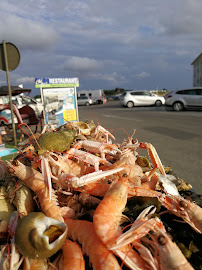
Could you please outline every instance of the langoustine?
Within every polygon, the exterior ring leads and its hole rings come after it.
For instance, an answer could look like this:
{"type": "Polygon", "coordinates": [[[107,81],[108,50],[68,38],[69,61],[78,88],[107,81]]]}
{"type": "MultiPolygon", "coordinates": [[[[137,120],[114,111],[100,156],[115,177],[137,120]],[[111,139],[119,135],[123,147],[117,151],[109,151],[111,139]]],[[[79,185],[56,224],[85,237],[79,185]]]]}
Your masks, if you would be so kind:
{"type": "MultiPolygon", "coordinates": [[[[42,211],[49,217],[52,217],[60,221],[63,221],[62,212],[61,208],[59,207],[55,196],[54,197],[54,193],[52,190],[52,199],[50,202],[49,198],[42,174],[39,172],[35,170],[30,167],[26,166],[19,161],[17,160],[16,160],[11,162],[7,162],[9,168],[9,172],[20,178],[23,183],[27,186],[34,192],[35,192],[39,200],[42,211]]],[[[68,213],[68,210],[71,212],[71,209],[66,209],[68,213]]]]}

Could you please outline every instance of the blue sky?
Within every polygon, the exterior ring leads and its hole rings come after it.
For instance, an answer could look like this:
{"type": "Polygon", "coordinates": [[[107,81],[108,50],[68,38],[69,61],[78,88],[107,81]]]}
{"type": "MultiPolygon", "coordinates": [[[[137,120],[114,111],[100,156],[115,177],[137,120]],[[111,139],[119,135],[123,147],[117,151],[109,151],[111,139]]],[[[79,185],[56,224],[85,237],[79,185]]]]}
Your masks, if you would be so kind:
{"type": "MultiPolygon", "coordinates": [[[[193,68],[191,64],[196,57],[202,52],[202,23],[201,16],[202,0],[124,0],[73,0],[1,0],[0,9],[0,36],[3,40],[13,43],[18,47],[21,57],[19,66],[14,70],[10,72],[11,85],[23,84],[24,88],[32,88],[32,95],[38,94],[40,90],[35,88],[34,79],[47,77],[54,78],[66,78],[79,77],[80,89],[113,89],[118,87],[128,89],[161,89],[165,88],[170,90],[192,86],[193,68]]],[[[0,86],[7,84],[5,71],[0,71],[0,86]]]]}

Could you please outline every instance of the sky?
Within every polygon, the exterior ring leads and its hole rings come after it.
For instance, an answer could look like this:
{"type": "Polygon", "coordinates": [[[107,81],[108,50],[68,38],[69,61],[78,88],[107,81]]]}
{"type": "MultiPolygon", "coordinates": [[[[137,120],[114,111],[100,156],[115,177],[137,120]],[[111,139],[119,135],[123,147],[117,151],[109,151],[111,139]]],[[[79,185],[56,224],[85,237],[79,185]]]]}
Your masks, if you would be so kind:
{"type": "MultiPolygon", "coordinates": [[[[108,90],[117,88],[134,89],[160,90],[164,89],[171,90],[190,87],[193,85],[193,68],[191,64],[202,51],[202,23],[201,16],[202,0],[89,0],[0,0],[0,44],[4,40],[17,46],[20,53],[20,62],[17,68],[9,73],[11,85],[23,85],[23,87],[32,89],[31,96],[39,95],[39,89],[35,87],[35,78],[70,78],[79,77],[79,89],[101,89],[108,90]]],[[[0,86],[7,85],[6,71],[0,71],[0,86]]]]}

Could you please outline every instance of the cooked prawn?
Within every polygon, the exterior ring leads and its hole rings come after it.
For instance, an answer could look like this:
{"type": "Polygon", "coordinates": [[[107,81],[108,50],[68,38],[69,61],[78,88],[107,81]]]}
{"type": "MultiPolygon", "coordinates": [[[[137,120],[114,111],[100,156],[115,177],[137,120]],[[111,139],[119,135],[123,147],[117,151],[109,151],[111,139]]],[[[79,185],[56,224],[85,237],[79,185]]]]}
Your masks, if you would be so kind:
{"type": "Polygon", "coordinates": [[[80,150],[74,148],[70,148],[67,152],[67,156],[72,156],[77,159],[81,160],[86,163],[94,166],[95,170],[95,171],[99,171],[99,166],[101,163],[104,164],[110,164],[109,162],[104,159],[101,158],[93,154],[80,150]]]}
{"type": "Polygon", "coordinates": [[[26,257],[25,258],[23,264],[23,270],[48,270],[48,264],[46,259],[30,259],[26,257]]]}
{"type": "Polygon", "coordinates": [[[83,256],[82,251],[80,247],[77,243],[67,239],[64,244],[62,248],[63,252],[63,270],[67,270],[71,269],[78,270],[85,270],[85,262],[83,256]]]}
{"type": "MultiPolygon", "coordinates": [[[[127,202],[128,184],[128,177],[121,177],[118,182],[112,183],[110,188],[105,195],[105,196],[96,209],[93,218],[93,223],[97,234],[101,240],[107,247],[107,248],[111,248],[114,244],[117,238],[120,236],[121,232],[120,221],[121,223],[122,213],[127,202]]],[[[147,269],[145,264],[143,260],[136,251],[131,248],[130,244],[121,248],[113,250],[116,255],[120,257],[127,266],[133,269],[147,269]]]]}
{"type": "Polygon", "coordinates": [[[193,228],[196,232],[201,233],[202,233],[202,208],[198,205],[180,196],[162,195],[160,198],[160,200],[164,207],[165,207],[172,213],[177,216],[181,218],[193,228]]]}
{"type": "Polygon", "coordinates": [[[102,156],[100,157],[105,160],[105,153],[113,152],[117,152],[121,153],[122,152],[118,149],[117,145],[113,144],[105,143],[97,141],[83,140],[78,142],[74,145],[74,148],[79,149],[79,148],[83,148],[92,153],[98,153],[102,156]]]}
{"type": "MultiPolygon", "coordinates": [[[[121,247],[129,242],[132,243],[137,250],[139,249],[139,244],[140,242],[136,240],[139,237],[144,245],[148,247],[148,252],[151,248],[151,253],[147,254],[147,257],[150,256],[150,262],[153,262],[150,265],[152,269],[173,270],[192,270],[192,267],[182,253],[178,246],[171,239],[167,233],[165,228],[163,224],[159,218],[155,217],[147,220],[148,221],[144,222],[142,228],[146,229],[144,232],[142,229],[142,233],[137,233],[140,228],[137,223],[130,232],[130,230],[125,233],[123,237],[120,237],[118,241],[119,243],[117,246],[121,247]],[[142,237],[147,234],[149,233],[150,238],[146,237],[142,237]],[[152,252],[154,257],[151,256],[152,252]]],[[[143,251],[145,255],[147,251],[144,247],[143,251]]]]}
{"type": "Polygon", "coordinates": [[[156,197],[161,202],[164,207],[168,209],[171,213],[181,218],[193,228],[196,232],[201,233],[202,233],[202,208],[198,205],[186,199],[179,195],[180,196],[175,196],[164,194],[160,192],[153,190],[146,189],[139,187],[131,187],[130,185],[129,189],[129,193],[128,191],[129,196],[139,196],[156,197]]]}
{"type": "Polygon", "coordinates": [[[100,270],[111,270],[109,269],[117,270],[115,269],[120,270],[121,268],[116,258],[112,252],[108,250],[98,237],[94,229],[93,223],[83,220],[77,220],[65,219],[65,223],[67,224],[68,228],[68,233],[69,237],[74,239],[75,240],[79,241],[79,242],[82,246],[83,252],[87,254],[89,257],[90,262],[92,263],[93,269],[100,270]]]}
{"type": "Polygon", "coordinates": [[[50,202],[49,197],[49,196],[46,189],[45,183],[43,177],[41,173],[35,170],[30,167],[26,166],[19,161],[17,160],[13,160],[15,161],[7,162],[7,164],[9,169],[8,169],[10,173],[16,176],[27,186],[33,191],[35,192],[39,200],[41,208],[45,215],[56,219],[60,221],[64,221],[63,220],[62,214],[66,214],[72,216],[73,214],[70,208],[66,208],[64,209],[60,208],[57,204],[57,200],[53,190],[52,191],[52,199],[50,202]]]}
{"type": "Polygon", "coordinates": [[[161,221],[160,223],[159,221],[159,226],[156,226],[154,230],[155,234],[149,234],[152,240],[153,241],[149,241],[147,237],[146,242],[147,243],[148,243],[152,246],[156,253],[158,258],[159,262],[160,269],[167,270],[194,270],[194,269],[187,260],[183,254],[180,249],[176,244],[176,243],[172,241],[168,234],[166,232],[164,226],[161,221]]]}

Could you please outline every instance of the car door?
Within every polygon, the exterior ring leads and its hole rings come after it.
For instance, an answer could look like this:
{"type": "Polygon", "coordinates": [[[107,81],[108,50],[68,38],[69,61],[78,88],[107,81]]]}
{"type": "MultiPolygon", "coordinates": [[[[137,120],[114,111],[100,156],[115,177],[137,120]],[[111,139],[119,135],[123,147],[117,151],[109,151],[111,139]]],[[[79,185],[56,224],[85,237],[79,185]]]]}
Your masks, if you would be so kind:
{"type": "Polygon", "coordinates": [[[77,100],[78,104],[79,105],[85,105],[87,99],[88,98],[84,96],[80,96],[80,98],[79,96],[77,100]]]}
{"type": "Polygon", "coordinates": [[[133,101],[136,107],[138,105],[140,106],[145,105],[145,97],[143,91],[134,91],[136,92],[132,92],[130,93],[133,99],[133,101]]]}
{"type": "Polygon", "coordinates": [[[196,106],[198,107],[202,107],[202,89],[196,89],[196,106]]]}
{"type": "Polygon", "coordinates": [[[147,91],[145,91],[144,94],[144,99],[145,105],[149,105],[147,106],[155,104],[156,99],[155,95],[154,95],[151,93],[147,91]]]}
{"type": "Polygon", "coordinates": [[[199,100],[198,90],[196,89],[189,89],[184,91],[185,93],[184,100],[185,98],[186,106],[189,107],[195,107],[199,106],[199,102],[200,98],[199,100]]]}

